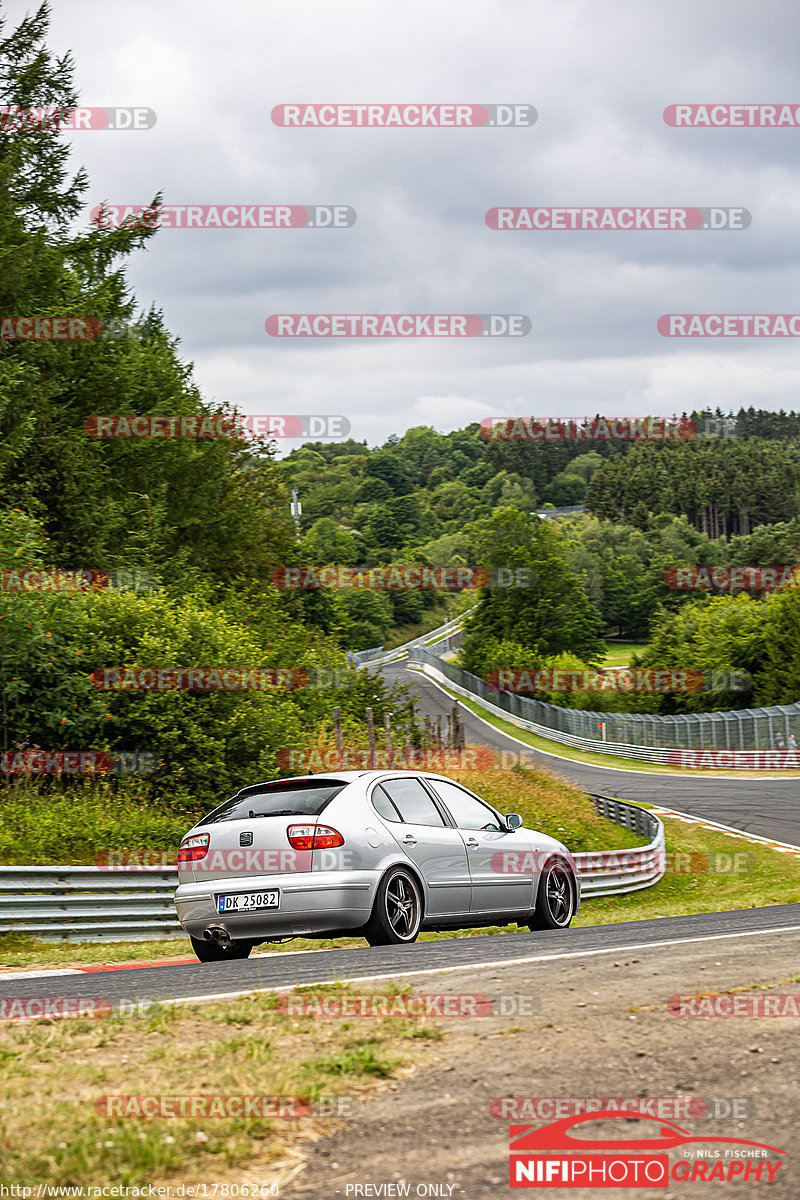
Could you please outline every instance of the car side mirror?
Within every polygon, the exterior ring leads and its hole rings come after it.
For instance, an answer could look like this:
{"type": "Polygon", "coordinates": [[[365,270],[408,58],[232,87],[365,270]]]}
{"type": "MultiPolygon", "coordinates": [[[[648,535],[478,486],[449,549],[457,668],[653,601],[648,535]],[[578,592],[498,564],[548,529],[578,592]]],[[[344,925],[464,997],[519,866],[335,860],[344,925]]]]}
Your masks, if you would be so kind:
{"type": "Polygon", "coordinates": [[[510,813],[505,816],[505,820],[508,827],[512,832],[523,826],[523,820],[522,816],[516,813],[510,813]]]}

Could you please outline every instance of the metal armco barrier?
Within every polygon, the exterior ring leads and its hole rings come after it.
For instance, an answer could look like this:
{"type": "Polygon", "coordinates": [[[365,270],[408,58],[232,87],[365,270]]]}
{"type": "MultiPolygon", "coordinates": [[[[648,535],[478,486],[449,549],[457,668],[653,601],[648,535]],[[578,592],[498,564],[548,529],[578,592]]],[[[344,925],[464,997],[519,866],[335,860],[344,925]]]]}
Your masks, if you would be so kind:
{"type": "Polygon", "coordinates": [[[591,796],[600,815],[640,835],[651,839],[647,845],[626,850],[599,852],[579,852],[574,854],[581,880],[583,898],[629,893],[652,886],[664,876],[666,869],[666,855],[664,825],[655,814],[628,802],[608,797],[591,796]]]}
{"type": "Polygon", "coordinates": [[[96,941],[147,940],[183,936],[173,904],[173,895],[178,881],[176,872],[169,868],[118,871],[89,866],[0,866],[0,934],[17,932],[47,940],[96,941]]]}
{"type": "MultiPolygon", "coordinates": [[[[176,871],[159,868],[111,870],[88,866],[0,866],[0,934],[19,933],[50,941],[86,941],[101,942],[155,940],[183,936],[171,899],[178,882],[176,871]]],[[[655,815],[624,801],[601,797],[592,797],[601,815],[652,840],[648,845],[628,850],[602,852],[598,865],[598,853],[584,852],[574,855],[581,878],[584,898],[635,891],[653,885],[663,876],[665,867],[663,824],[655,815]]]]}
{"type": "Polygon", "coordinates": [[[348,652],[348,659],[351,665],[357,669],[365,665],[376,666],[385,664],[402,657],[410,651],[418,647],[435,646],[446,640],[448,636],[459,630],[462,623],[470,610],[463,613],[442,625],[421,635],[391,650],[380,648],[356,652],[348,652]]]}

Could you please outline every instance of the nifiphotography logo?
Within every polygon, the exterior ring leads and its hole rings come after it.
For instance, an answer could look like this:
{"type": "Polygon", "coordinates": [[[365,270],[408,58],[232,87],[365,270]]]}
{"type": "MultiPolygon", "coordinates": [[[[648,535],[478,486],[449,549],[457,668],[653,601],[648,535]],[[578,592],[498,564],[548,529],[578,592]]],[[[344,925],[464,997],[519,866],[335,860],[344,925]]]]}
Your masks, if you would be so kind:
{"type": "Polygon", "coordinates": [[[636,1113],[607,1110],[585,1115],[574,1115],[538,1128],[527,1125],[510,1125],[510,1186],[544,1188],[668,1187],[673,1182],[742,1181],[767,1184],[773,1181],[783,1160],[769,1161],[771,1155],[784,1155],[784,1151],[769,1145],[744,1139],[716,1136],[696,1136],[675,1124],[636,1113]],[[644,1121],[655,1133],[642,1129],[641,1136],[613,1138],[591,1137],[592,1122],[609,1120],[644,1121]],[[677,1160],[671,1164],[668,1151],[677,1150],[677,1160]]]}

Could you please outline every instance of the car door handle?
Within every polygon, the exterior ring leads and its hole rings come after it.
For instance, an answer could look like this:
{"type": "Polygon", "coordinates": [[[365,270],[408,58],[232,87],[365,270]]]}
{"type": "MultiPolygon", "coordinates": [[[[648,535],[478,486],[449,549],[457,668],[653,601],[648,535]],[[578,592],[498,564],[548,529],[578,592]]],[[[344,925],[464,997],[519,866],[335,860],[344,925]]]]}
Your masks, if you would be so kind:
{"type": "Polygon", "coordinates": [[[409,845],[413,845],[417,844],[417,839],[412,836],[411,834],[407,834],[402,840],[402,844],[409,845]]]}
{"type": "Polygon", "coordinates": [[[473,849],[478,848],[479,842],[474,839],[470,839],[465,843],[468,848],[473,849]]]}

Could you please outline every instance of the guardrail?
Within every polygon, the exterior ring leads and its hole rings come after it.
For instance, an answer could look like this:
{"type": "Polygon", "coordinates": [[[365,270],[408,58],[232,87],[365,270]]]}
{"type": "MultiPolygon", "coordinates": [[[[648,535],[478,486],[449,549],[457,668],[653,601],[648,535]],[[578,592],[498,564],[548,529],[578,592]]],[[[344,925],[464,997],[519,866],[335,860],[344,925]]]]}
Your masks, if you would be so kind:
{"type": "Polygon", "coordinates": [[[183,935],[173,904],[173,895],[178,882],[176,870],[159,868],[118,871],[89,866],[0,866],[0,934],[16,932],[48,940],[92,941],[155,940],[183,935]]]}
{"type": "Polygon", "coordinates": [[[348,650],[347,655],[348,664],[356,668],[365,663],[381,657],[386,653],[383,646],[380,646],[355,652],[348,650]]]}
{"type": "MultiPolygon", "coordinates": [[[[88,866],[0,866],[0,934],[18,933],[49,941],[84,941],[101,942],[159,940],[184,936],[174,911],[172,896],[179,880],[175,871],[162,868],[113,870],[88,866]]],[[[629,892],[653,885],[663,876],[665,867],[663,823],[652,814],[625,801],[592,796],[601,815],[652,840],[646,846],[612,852],[579,852],[575,857],[581,878],[583,898],[629,892]]]]}
{"type": "Polygon", "coordinates": [[[573,855],[581,878],[582,896],[585,900],[594,897],[629,893],[652,886],[664,876],[666,869],[666,855],[664,825],[655,814],[623,800],[593,795],[592,799],[600,815],[650,840],[647,845],[626,850],[598,852],[578,852],[573,855]]]}
{"type": "Polygon", "coordinates": [[[452,633],[459,629],[470,609],[452,619],[444,624],[390,650],[379,649],[356,652],[348,652],[349,661],[357,669],[365,665],[384,665],[402,657],[412,649],[429,645],[436,645],[452,633]]]}

